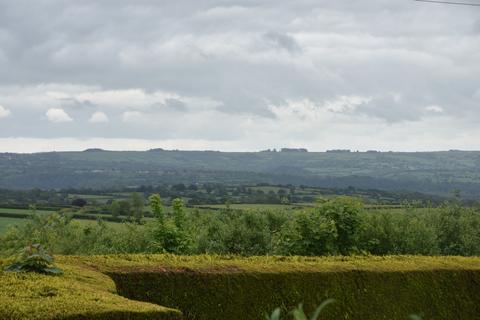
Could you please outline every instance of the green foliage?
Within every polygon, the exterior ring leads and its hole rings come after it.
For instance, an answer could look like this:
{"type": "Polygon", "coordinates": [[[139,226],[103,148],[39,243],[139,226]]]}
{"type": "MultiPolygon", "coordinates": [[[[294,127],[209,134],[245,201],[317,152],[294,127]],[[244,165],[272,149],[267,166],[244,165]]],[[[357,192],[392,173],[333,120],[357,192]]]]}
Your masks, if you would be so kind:
{"type": "Polygon", "coordinates": [[[182,229],[177,226],[173,220],[169,219],[163,222],[158,221],[153,225],[151,233],[153,235],[153,239],[152,248],[154,252],[172,253],[179,254],[186,254],[190,253],[192,242],[191,236],[187,231],[182,229]]]}
{"type": "Polygon", "coordinates": [[[54,260],[53,256],[46,251],[40,244],[33,244],[24,248],[21,253],[19,258],[13,263],[7,266],[5,270],[11,272],[34,272],[55,275],[59,275],[63,273],[62,270],[53,266],[54,260]]]}
{"type": "Polygon", "coordinates": [[[118,201],[112,201],[111,205],[110,203],[110,209],[109,207],[112,217],[118,218],[121,214],[121,207],[118,201]]]}
{"type": "Polygon", "coordinates": [[[180,199],[174,199],[172,202],[173,212],[173,216],[166,219],[163,214],[163,209],[160,197],[159,195],[154,195],[150,197],[150,202],[152,210],[158,219],[152,224],[151,233],[153,236],[153,243],[152,245],[154,252],[160,252],[182,254],[190,253],[192,245],[192,239],[190,231],[187,226],[187,221],[183,201],[180,199]]]}
{"type": "Polygon", "coordinates": [[[314,211],[303,211],[295,214],[293,220],[286,223],[282,228],[279,238],[278,250],[280,254],[293,255],[313,256],[324,255],[335,252],[336,248],[335,241],[337,237],[337,232],[334,221],[314,211]]]}
{"type": "Polygon", "coordinates": [[[145,227],[134,223],[112,224],[108,224],[100,220],[96,222],[91,222],[87,224],[72,220],[69,216],[54,213],[52,214],[33,214],[24,224],[10,228],[3,236],[0,236],[0,253],[7,255],[13,254],[31,243],[41,243],[54,253],[61,254],[86,254],[150,252],[150,236],[146,231],[145,227]]]}
{"type": "Polygon", "coordinates": [[[207,253],[249,255],[269,255],[273,254],[314,256],[340,254],[345,255],[362,253],[379,255],[400,254],[444,255],[480,255],[480,208],[461,206],[458,202],[444,204],[437,208],[420,208],[409,206],[402,210],[398,209],[365,210],[359,200],[343,197],[326,200],[314,207],[297,210],[284,210],[273,208],[261,210],[249,209],[229,209],[211,210],[186,208],[181,199],[172,200],[173,210],[167,214],[161,203],[159,195],[150,197],[150,205],[156,219],[146,218],[139,224],[135,219],[125,223],[109,223],[102,221],[81,222],[72,219],[72,213],[33,213],[20,225],[9,228],[0,238],[0,254],[9,255],[32,243],[40,243],[56,254],[154,253],[164,252],[182,254],[207,253]]]}
{"type": "Polygon", "coordinates": [[[323,258],[303,257],[254,257],[250,258],[205,256],[194,257],[160,256],[147,255],[114,258],[108,257],[98,259],[111,266],[109,273],[113,278],[120,293],[132,299],[139,299],[177,308],[184,313],[185,319],[206,320],[222,318],[232,320],[265,319],[264,314],[279,306],[283,315],[303,300],[305,315],[316,316],[316,306],[328,297],[334,298],[336,302],[321,310],[323,319],[350,319],[373,320],[381,319],[406,320],[411,312],[422,313],[426,319],[452,319],[473,320],[478,318],[480,298],[476,293],[479,289],[480,273],[479,258],[439,257],[329,257],[323,258]]]}
{"type": "Polygon", "coordinates": [[[296,214],[293,220],[284,225],[279,242],[279,252],[283,254],[308,255],[322,255],[335,253],[348,254],[357,250],[358,240],[361,224],[361,215],[363,204],[357,199],[346,197],[340,197],[331,200],[319,202],[316,210],[303,211],[296,214]]]}
{"type": "Polygon", "coordinates": [[[266,320],[281,320],[281,310],[280,308],[276,308],[269,317],[269,315],[266,315],[266,320]]]}
{"type": "Polygon", "coordinates": [[[149,197],[149,201],[151,210],[157,219],[161,222],[163,222],[165,218],[164,215],[163,203],[159,194],[154,194],[149,197]]]}
{"type": "MultiPolygon", "coordinates": [[[[148,303],[130,300],[116,294],[115,283],[107,276],[98,271],[97,266],[93,266],[87,261],[67,261],[62,257],[57,257],[57,263],[65,272],[60,278],[37,273],[21,273],[0,271],[0,320],[56,320],[61,319],[78,320],[82,319],[101,320],[178,320],[182,319],[181,313],[176,310],[148,303]]],[[[4,262],[0,260],[0,265],[4,262]]]]}
{"type": "Polygon", "coordinates": [[[319,206],[318,214],[322,215],[334,222],[337,235],[335,242],[339,253],[346,255],[357,249],[357,239],[360,229],[361,221],[360,214],[363,209],[363,204],[359,199],[348,197],[339,197],[328,201],[319,206]]]}
{"type": "Polygon", "coordinates": [[[65,272],[62,277],[52,277],[35,273],[13,273],[0,271],[0,320],[100,319],[105,320],[158,320],[265,319],[262,315],[280,305],[278,316],[294,308],[300,300],[304,302],[304,315],[310,314],[314,318],[321,311],[321,319],[405,320],[411,312],[421,312],[425,319],[452,319],[473,320],[478,319],[480,297],[477,293],[480,280],[480,258],[403,256],[397,257],[258,257],[242,258],[234,256],[187,256],[145,254],[141,255],[122,255],[57,257],[57,263],[65,272]],[[331,295],[337,301],[315,313],[317,305],[331,295]]]}
{"type": "Polygon", "coordinates": [[[184,228],[186,223],[185,206],[183,200],[180,198],[174,198],[172,202],[173,214],[175,225],[179,228],[184,228]]]}
{"type": "Polygon", "coordinates": [[[292,313],[294,320],[318,320],[319,317],[324,308],[330,304],[334,302],[334,300],[333,299],[329,299],[321,303],[320,306],[314,311],[310,317],[309,316],[308,318],[303,309],[303,305],[301,304],[295,309],[292,312],[292,313]]]}
{"type": "MultiPolygon", "coordinates": [[[[294,320],[318,320],[324,308],[335,301],[334,299],[328,299],[323,302],[320,305],[312,314],[310,317],[307,317],[303,308],[303,305],[301,304],[291,312],[292,315],[294,320]]],[[[281,320],[281,310],[282,309],[278,308],[274,310],[270,316],[267,315],[266,318],[268,320],[281,320]]]]}
{"type": "Polygon", "coordinates": [[[143,217],[144,199],[142,194],[137,192],[135,192],[131,194],[130,199],[135,219],[139,222],[143,217]]]}

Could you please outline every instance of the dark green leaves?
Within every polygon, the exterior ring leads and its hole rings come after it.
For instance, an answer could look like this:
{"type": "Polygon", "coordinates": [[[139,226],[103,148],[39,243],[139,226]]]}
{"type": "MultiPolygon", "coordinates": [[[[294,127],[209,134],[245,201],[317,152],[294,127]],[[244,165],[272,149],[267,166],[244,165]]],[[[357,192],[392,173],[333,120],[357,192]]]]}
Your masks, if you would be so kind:
{"type": "Polygon", "coordinates": [[[34,272],[46,274],[57,275],[63,274],[62,270],[53,266],[54,258],[39,244],[34,244],[28,246],[23,249],[17,261],[11,264],[5,268],[6,271],[11,272],[34,272]]]}

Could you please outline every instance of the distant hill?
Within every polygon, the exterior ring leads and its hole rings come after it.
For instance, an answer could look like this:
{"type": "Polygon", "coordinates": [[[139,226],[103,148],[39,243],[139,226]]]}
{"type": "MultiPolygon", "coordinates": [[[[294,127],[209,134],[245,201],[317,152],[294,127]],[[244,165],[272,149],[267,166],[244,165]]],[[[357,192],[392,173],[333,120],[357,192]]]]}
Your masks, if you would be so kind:
{"type": "Polygon", "coordinates": [[[87,187],[96,188],[121,186],[157,185],[161,184],[217,182],[231,184],[259,183],[263,182],[339,188],[353,187],[379,189],[395,191],[413,191],[441,195],[449,195],[456,189],[460,190],[462,195],[469,198],[478,198],[480,194],[480,152],[449,151],[441,152],[398,153],[394,152],[303,152],[254,152],[174,151],[158,149],[142,152],[121,152],[90,149],[86,152],[60,152],[29,154],[18,154],[6,153],[0,154],[0,188],[23,189],[35,187],[40,188],[82,188],[87,187]]]}

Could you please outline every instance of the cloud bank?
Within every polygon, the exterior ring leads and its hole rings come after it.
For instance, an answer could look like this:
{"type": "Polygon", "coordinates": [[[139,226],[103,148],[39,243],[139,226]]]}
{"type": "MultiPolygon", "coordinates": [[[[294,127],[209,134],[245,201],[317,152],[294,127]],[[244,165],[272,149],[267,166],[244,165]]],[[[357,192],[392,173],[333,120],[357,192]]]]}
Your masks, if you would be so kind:
{"type": "Polygon", "coordinates": [[[34,152],[39,144],[61,149],[65,140],[71,148],[95,147],[120,148],[127,145],[116,141],[136,141],[137,146],[171,147],[177,149],[257,150],[275,147],[306,147],[313,150],[336,148],[398,150],[480,149],[478,123],[480,119],[480,10],[406,1],[379,0],[365,1],[336,1],[316,0],[281,1],[221,0],[162,2],[150,0],[86,1],[79,2],[8,0],[0,3],[0,126],[1,151],[10,151],[21,138],[34,152]]]}

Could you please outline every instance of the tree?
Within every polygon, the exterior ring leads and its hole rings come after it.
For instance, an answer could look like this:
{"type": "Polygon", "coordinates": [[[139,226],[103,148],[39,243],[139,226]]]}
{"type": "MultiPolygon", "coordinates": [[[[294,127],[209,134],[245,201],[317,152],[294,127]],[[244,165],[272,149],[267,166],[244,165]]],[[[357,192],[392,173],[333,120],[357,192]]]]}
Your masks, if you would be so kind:
{"type": "Polygon", "coordinates": [[[348,197],[339,197],[328,201],[320,205],[317,212],[322,215],[333,221],[337,232],[337,244],[339,252],[345,255],[351,253],[352,250],[356,249],[356,245],[358,234],[360,230],[361,222],[360,214],[363,208],[363,202],[359,199],[348,197]]]}
{"type": "Polygon", "coordinates": [[[323,215],[320,215],[314,211],[301,211],[295,213],[293,220],[287,221],[282,227],[279,235],[278,248],[279,253],[283,255],[292,255],[315,256],[331,254],[335,252],[336,247],[337,231],[332,220],[323,215]]]}
{"type": "Polygon", "coordinates": [[[109,208],[111,213],[112,217],[117,218],[120,216],[121,212],[121,207],[118,201],[112,201],[109,208]]]}
{"type": "Polygon", "coordinates": [[[164,215],[163,204],[161,198],[159,194],[154,194],[149,197],[149,201],[151,209],[153,213],[158,220],[163,223],[164,219],[164,215]]]}
{"type": "Polygon", "coordinates": [[[83,206],[87,205],[87,201],[85,199],[81,198],[76,198],[70,203],[74,206],[79,207],[85,207],[83,206]]]}
{"type": "Polygon", "coordinates": [[[123,200],[118,202],[120,215],[125,216],[131,216],[131,206],[130,202],[126,200],[123,200]]]}
{"type": "Polygon", "coordinates": [[[158,218],[152,231],[155,241],[154,246],[158,248],[161,252],[166,252],[170,253],[183,254],[187,253],[191,250],[192,242],[192,237],[189,231],[186,227],[186,219],[183,200],[181,198],[177,198],[172,201],[173,213],[173,218],[165,218],[163,212],[163,208],[160,196],[158,195],[153,195],[149,197],[151,209],[158,218]]]}
{"type": "Polygon", "coordinates": [[[179,228],[183,228],[185,226],[186,218],[184,208],[184,203],[182,199],[181,198],[177,198],[172,201],[172,203],[173,213],[175,225],[179,228]]]}
{"type": "Polygon", "coordinates": [[[142,194],[136,192],[131,194],[130,198],[135,218],[135,219],[140,220],[143,218],[144,199],[142,194]]]}

